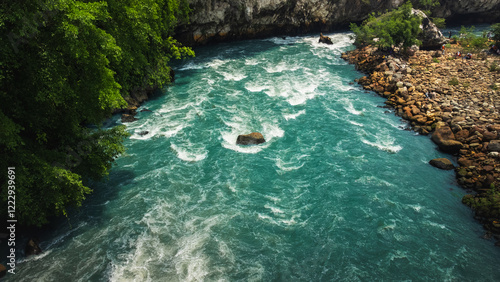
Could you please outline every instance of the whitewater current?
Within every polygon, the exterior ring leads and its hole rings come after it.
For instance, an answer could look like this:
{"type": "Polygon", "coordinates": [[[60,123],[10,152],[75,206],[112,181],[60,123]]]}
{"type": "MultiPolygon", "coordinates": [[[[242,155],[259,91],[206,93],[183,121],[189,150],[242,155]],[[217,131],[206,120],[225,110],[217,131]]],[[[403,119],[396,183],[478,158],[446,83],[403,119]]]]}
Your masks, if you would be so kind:
{"type": "MultiPolygon", "coordinates": [[[[57,221],[39,235],[43,254],[27,258],[18,250],[17,274],[8,276],[7,281],[374,281],[500,281],[500,249],[493,247],[493,241],[482,239],[484,231],[461,200],[465,192],[456,185],[453,172],[439,170],[427,164],[430,159],[449,156],[439,152],[429,138],[405,129],[407,125],[389,109],[383,108],[384,99],[352,82],[363,75],[340,58],[341,53],[353,48],[348,33],[329,34],[334,45],[319,44],[317,36],[288,37],[227,43],[196,49],[197,57],[176,63],[176,82],[138,109],[137,121],[125,124],[131,136],[125,143],[128,152],[118,157],[107,182],[90,184],[94,191],[81,209],[72,213],[69,221],[57,221]],[[267,142],[256,146],[236,145],[237,135],[261,132],[267,142]]],[[[116,116],[109,125],[121,124],[116,116]]]]}

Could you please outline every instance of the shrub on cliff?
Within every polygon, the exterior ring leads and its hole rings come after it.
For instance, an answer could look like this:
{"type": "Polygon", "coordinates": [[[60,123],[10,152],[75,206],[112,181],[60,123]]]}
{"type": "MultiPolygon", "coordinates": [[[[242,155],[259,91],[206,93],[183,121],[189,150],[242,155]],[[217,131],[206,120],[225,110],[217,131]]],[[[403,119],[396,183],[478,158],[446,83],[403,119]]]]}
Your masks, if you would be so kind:
{"type": "Polygon", "coordinates": [[[7,206],[15,206],[14,218],[22,225],[41,225],[47,222],[50,216],[66,214],[69,206],[80,206],[91,189],[84,184],[86,179],[98,179],[106,175],[115,157],[125,151],[122,142],[127,135],[123,127],[116,127],[110,130],[90,128],[89,124],[99,125],[113,110],[126,104],[122,95],[135,86],[160,85],[169,81],[169,60],[193,52],[179,45],[170,36],[178,18],[186,17],[188,9],[186,0],[132,0],[120,1],[38,0],[34,1],[1,1],[0,6],[0,100],[0,149],[1,153],[0,166],[3,171],[0,175],[0,221],[9,215],[7,206]],[[7,167],[12,167],[15,174],[14,180],[7,181],[7,167]]]}
{"type": "Polygon", "coordinates": [[[419,27],[422,20],[419,17],[412,14],[412,4],[408,2],[395,10],[376,17],[372,14],[360,27],[356,23],[351,23],[350,27],[355,36],[355,41],[354,43],[356,46],[373,45],[379,48],[385,48],[395,46],[406,49],[414,45],[420,45],[420,41],[416,38],[421,31],[419,27]]]}

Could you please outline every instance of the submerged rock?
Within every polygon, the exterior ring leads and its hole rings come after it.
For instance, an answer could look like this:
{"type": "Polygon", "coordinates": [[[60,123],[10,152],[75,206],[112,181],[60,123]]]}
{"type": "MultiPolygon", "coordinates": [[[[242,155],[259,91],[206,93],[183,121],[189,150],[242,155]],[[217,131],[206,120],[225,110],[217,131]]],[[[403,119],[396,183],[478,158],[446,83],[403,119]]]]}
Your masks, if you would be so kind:
{"type": "Polygon", "coordinates": [[[451,161],[445,158],[436,158],[438,159],[434,159],[429,162],[430,164],[431,165],[437,168],[445,170],[450,170],[454,169],[454,166],[451,161]]]}
{"type": "Polygon", "coordinates": [[[324,36],[321,32],[320,35],[319,43],[323,43],[326,44],[331,45],[334,43],[331,40],[331,38],[327,36],[324,36]]]}
{"type": "Polygon", "coordinates": [[[260,144],[266,142],[262,134],[257,132],[255,132],[245,135],[239,135],[237,138],[236,144],[243,145],[249,145],[260,144]]]}
{"type": "Polygon", "coordinates": [[[122,114],[122,115],[121,119],[122,123],[131,122],[138,120],[138,119],[133,116],[134,115],[126,114],[122,114]]]}
{"type": "Polygon", "coordinates": [[[26,256],[37,255],[43,252],[39,246],[39,243],[37,239],[33,239],[33,238],[29,240],[25,248],[25,254],[26,256]]]}
{"type": "Polygon", "coordinates": [[[148,132],[150,131],[142,131],[137,134],[140,136],[144,136],[150,133],[148,132]]]}

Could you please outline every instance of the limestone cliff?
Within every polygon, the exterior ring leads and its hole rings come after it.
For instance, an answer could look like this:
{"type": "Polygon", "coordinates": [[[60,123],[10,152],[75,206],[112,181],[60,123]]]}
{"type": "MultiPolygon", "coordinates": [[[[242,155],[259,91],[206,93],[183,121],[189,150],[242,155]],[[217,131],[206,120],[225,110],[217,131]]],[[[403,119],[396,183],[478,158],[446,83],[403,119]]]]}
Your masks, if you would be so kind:
{"type": "Polygon", "coordinates": [[[339,27],[345,27],[351,22],[364,20],[371,11],[383,11],[399,6],[404,0],[276,0],[189,0],[192,11],[190,18],[190,24],[179,27],[176,37],[182,42],[189,45],[205,44],[209,42],[230,39],[253,38],[274,35],[290,35],[316,31],[327,31],[339,27]]]}
{"type": "Polygon", "coordinates": [[[444,0],[446,1],[441,0],[442,5],[434,10],[434,16],[446,18],[451,21],[462,22],[460,23],[469,22],[473,23],[482,22],[487,22],[491,23],[500,21],[500,0],[444,0]]]}
{"type": "MultiPolygon", "coordinates": [[[[177,30],[177,38],[185,44],[190,45],[205,44],[214,41],[233,39],[251,38],[275,35],[291,35],[309,32],[328,31],[341,27],[346,28],[350,22],[358,22],[364,20],[370,12],[378,12],[390,10],[402,4],[405,0],[189,0],[192,10],[190,24],[181,25],[177,30]]],[[[448,18],[469,16],[492,20],[500,19],[500,0],[441,0],[442,5],[434,11],[434,15],[448,18]]]]}

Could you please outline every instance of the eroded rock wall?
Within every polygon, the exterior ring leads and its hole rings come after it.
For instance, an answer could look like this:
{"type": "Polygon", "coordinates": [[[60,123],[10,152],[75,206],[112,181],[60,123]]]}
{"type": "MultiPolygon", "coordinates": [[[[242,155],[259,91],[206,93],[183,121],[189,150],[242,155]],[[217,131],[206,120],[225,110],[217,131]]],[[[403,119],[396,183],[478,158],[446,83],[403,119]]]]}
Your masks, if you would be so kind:
{"type": "Polygon", "coordinates": [[[237,39],[261,37],[273,35],[290,35],[316,31],[328,31],[338,27],[346,27],[350,22],[363,21],[371,11],[382,11],[393,9],[401,4],[404,0],[190,0],[190,5],[193,10],[190,17],[190,24],[183,25],[178,28],[176,37],[182,42],[189,45],[205,44],[214,41],[221,41],[229,39],[237,39]]]}
{"type": "Polygon", "coordinates": [[[450,21],[461,22],[461,23],[468,22],[474,23],[483,22],[491,23],[500,21],[500,0],[441,0],[441,5],[433,11],[433,16],[446,18],[450,21]]]}
{"type": "MultiPolygon", "coordinates": [[[[367,18],[368,14],[372,12],[381,12],[395,8],[401,5],[405,0],[189,0],[192,11],[189,24],[182,25],[177,29],[176,36],[182,43],[193,46],[218,41],[281,35],[291,35],[309,32],[330,31],[340,27],[346,28],[350,22],[359,22],[367,18]]],[[[441,0],[442,5],[434,10],[432,15],[448,18],[464,19],[469,18],[487,21],[500,20],[500,0],[441,0]]]]}

